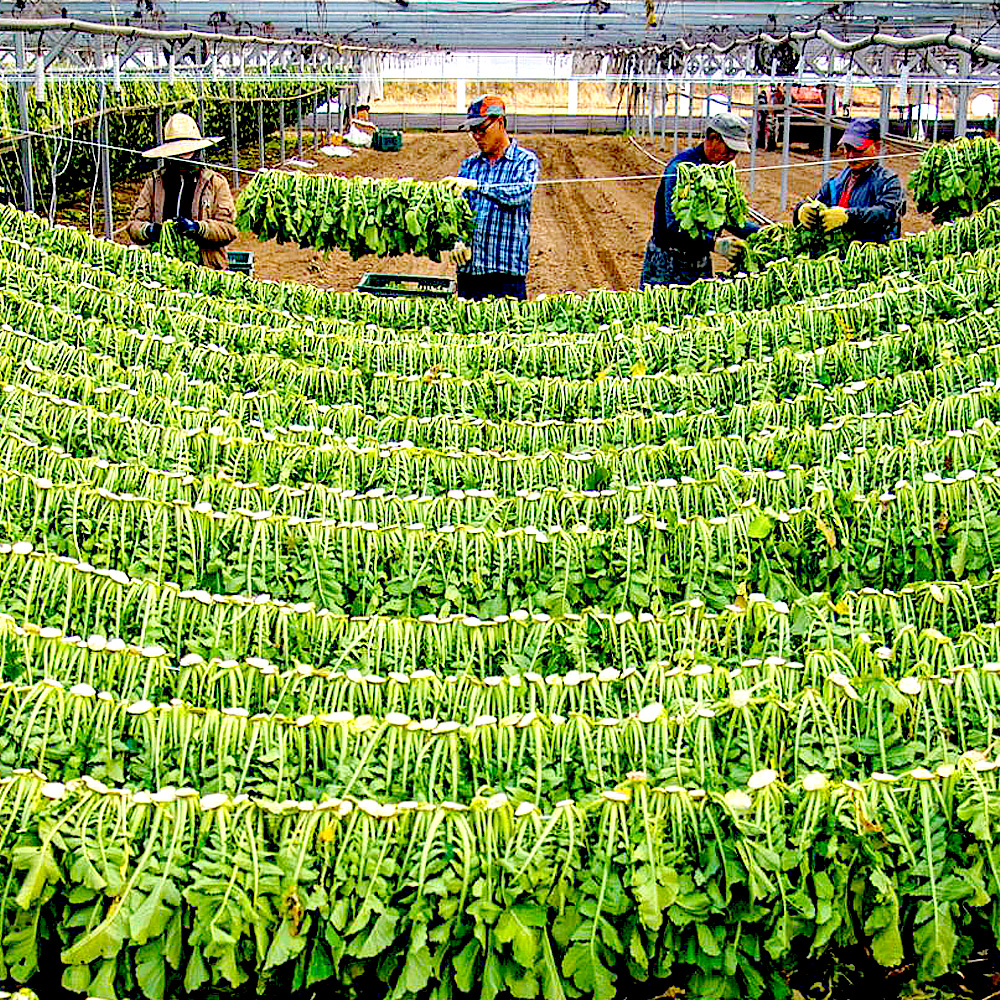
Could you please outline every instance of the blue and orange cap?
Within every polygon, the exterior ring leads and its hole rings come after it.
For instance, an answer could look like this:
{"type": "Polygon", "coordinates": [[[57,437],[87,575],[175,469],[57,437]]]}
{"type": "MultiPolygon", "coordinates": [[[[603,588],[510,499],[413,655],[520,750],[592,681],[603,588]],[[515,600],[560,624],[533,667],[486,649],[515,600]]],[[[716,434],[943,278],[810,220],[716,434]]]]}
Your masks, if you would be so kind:
{"type": "Polygon", "coordinates": [[[879,120],[856,120],[849,123],[840,140],[840,145],[849,146],[859,151],[865,149],[873,143],[881,140],[881,129],[879,120]]]}
{"type": "Polygon", "coordinates": [[[491,119],[505,115],[506,111],[503,99],[496,95],[484,95],[471,103],[468,108],[466,120],[458,126],[460,130],[467,130],[491,119]]]}

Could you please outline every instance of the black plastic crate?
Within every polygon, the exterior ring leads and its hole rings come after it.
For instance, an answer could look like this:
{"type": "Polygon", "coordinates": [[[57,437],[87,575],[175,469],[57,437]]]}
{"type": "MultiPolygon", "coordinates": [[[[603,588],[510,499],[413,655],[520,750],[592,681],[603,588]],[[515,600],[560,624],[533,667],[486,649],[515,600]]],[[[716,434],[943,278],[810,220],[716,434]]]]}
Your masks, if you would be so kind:
{"type": "Polygon", "coordinates": [[[357,287],[358,291],[378,296],[389,297],[448,298],[455,294],[456,282],[454,278],[443,277],[401,275],[366,272],[357,287]]]}

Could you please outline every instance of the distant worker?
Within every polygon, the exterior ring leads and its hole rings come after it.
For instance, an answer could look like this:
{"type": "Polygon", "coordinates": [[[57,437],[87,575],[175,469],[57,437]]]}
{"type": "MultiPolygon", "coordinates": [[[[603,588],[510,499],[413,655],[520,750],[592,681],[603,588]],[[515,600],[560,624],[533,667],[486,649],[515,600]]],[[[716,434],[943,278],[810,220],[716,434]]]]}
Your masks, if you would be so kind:
{"type": "Polygon", "coordinates": [[[175,113],[165,122],[163,143],[143,152],[145,158],[164,158],[165,166],[148,177],[141,190],[126,228],[130,239],[138,245],[151,245],[159,242],[164,222],[171,220],[177,236],[194,241],[199,251],[201,265],[218,270],[226,270],[228,262],[225,247],[237,237],[234,200],[229,185],[223,175],[192,159],[194,153],[218,142],[217,138],[203,138],[195,120],[185,113],[175,113]]]}
{"type": "Polygon", "coordinates": [[[731,112],[719,112],[705,119],[705,139],[697,145],[677,154],[666,166],[655,199],[652,237],[647,245],[640,280],[640,287],[675,284],[689,284],[700,278],[712,278],[713,271],[710,255],[712,250],[737,263],[745,246],[742,238],[758,230],[759,226],[751,225],[731,230],[736,236],[719,238],[718,232],[705,232],[694,236],[682,229],[671,208],[679,163],[704,164],[724,164],[733,161],[738,154],[749,152],[748,127],[743,119],[731,112]]]}
{"type": "Polygon", "coordinates": [[[765,88],[759,91],[757,101],[757,131],[756,144],[757,148],[767,151],[775,151],[778,146],[778,130],[783,129],[783,119],[782,106],[784,102],[784,92],[779,84],[769,89],[765,88]]]}
{"type": "Polygon", "coordinates": [[[825,182],[814,199],[800,204],[795,209],[794,220],[797,225],[827,232],[841,230],[853,240],[878,243],[885,243],[900,236],[902,218],[906,209],[905,195],[898,175],[888,170],[878,162],[881,145],[880,123],[876,120],[857,120],[850,123],[839,142],[848,164],[837,176],[825,182]]]}
{"type": "Polygon", "coordinates": [[[470,103],[465,121],[459,127],[470,131],[479,151],[464,160],[456,176],[444,178],[444,182],[458,192],[466,192],[475,215],[474,232],[471,247],[458,246],[450,253],[457,270],[457,293],[459,297],[478,300],[492,296],[525,299],[528,267],[532,200],[540,168],[537,156],[510,137],[506,129],[505,103],[499,96],[486,95],[470,103]]]}

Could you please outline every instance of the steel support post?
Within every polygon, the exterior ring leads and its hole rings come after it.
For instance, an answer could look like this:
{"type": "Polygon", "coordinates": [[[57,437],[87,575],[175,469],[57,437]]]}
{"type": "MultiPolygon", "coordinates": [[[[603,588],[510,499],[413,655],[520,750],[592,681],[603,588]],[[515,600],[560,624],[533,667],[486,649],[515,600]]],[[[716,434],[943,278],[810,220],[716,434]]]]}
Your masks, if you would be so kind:
{"type": "Polygon", "coordinates": [[[823,135],[823,161],[821,182],[825,182],[829,177],[831,172],[832,144],[832,125],[831,120],[833,116],[834,104],[834,96],[836,92],[836,86],[832,81],[828,81],[826,85],[823,135]]]}
{"type": "MultiPolygon", "coordinates": [[[[318,154],[319,140],[318,142],[319,130],[319,115],[318,111],[322,98],[318,95],[323,92],[317,87],[318,94],[311,99],[313,104],[312,123],[313,151],[314,156],[318,154]]],[[[319,80],[318,67],[314,65],[312,76],[315,82],[318,86],[319,80]]]]}
{"type": "Polygon", "coordinates": [[[783,130],[783,137],[781,160],[780,196],[779,208],[781,212],[786,212],[788,203],[788,178],[790,159],[791,92],[791,81],[786,81],[786,85],[783,89],[784,95],[783,130]]]}
{"type": "Polygon", "coordinates": [[[230,138],[232,149],[232,164],[233,186],[237,187],[239,183],[239,168],[238,155],[239,151],[238,142],[237,112],[236,108],[235,99],[236,94],[235,87],[235,81],[230,81],[230,138]]]}
{"type": "Polygon", "coordinates": [[[301,96],[296,98],[296,112],[297,124],[296,128],[297,134],[297,158],[301,160],[303,157],[303,136],[302,113],[302,101],[301,96]]]}
{"type": "Polygon", "coordinates": [[[108,118],[107,107],[107,84],[102,81],[100,102],[101,112],[99,125],[100,145],[100,166],[104,223],[104,235],[106,239],[111,240],[113,236],[113,210],[112,197],[108,118]]]}
{"type": "Polygon", "coordinates": [[[760,88],[756,82],[753,87],[752,96],[753,107],[751,129],[750,154],[750,167],[748,185],[750,195],[754,195],[755,189],[757,147],[759,132],[759,120],[758,103],[760,88]]]}
{"type": "MultiPolygon", "coordinates": [[[[892,67],[892,55],[889,49],[885,48],[882,55],[881,70],[885,81],[880,85],[880,124],[881,134],[887,138],[889,131],[889,124],[892,95],[892,84],[889,78],[892,67]]],[[[884,143],[880,146],[879,159],[880,163],[884,163],[885,153],[885,147],[884,143]]]]}
{"type": "MultiPolygon", "coordinates": [[[[969,86],[964,82],[958,85],[956,99],[955,124],[955,138],[963,138],[967,136],[968,126],[969,86]]],[[[964,80],[969,79],[971,72],[971,58],[966,52],[961,58],[961,73],[964,80]]]]}
{"type": "Polygon", "coordinates": [[[695,87],[693,77],[689,77],[686,90],[687,102],[687,145],[690,146],[693,134],[694,104],[694,99],[695,87]]]}
{"type": "MultiPolygon", "coordinates": [[[[28,83],[26,79],[27,67],[23,31],[14,31],[15,55],[18,76],[17,89],[17,100],[20,129],[27,134],[31,124],[28,111],[27,94],[28,83]]],[[[18,152],[24,192],[24,206],[26,211],[34,212],[34,192],[31,136],[25,135],[18,143],[18,152]]]]}
{"type": "Polygon", "coordinates": [[[285,125],[285,102],[283,93],[279,101],[279,161],[281,165],[284,165],[286,158],[285,125]]]}
{"type": "Polygon", "coordinates": [[[661,75],[659,87],[660,95],[660,149],[666,150],[666,136],[667,96],[667,87],[666,78],[661,75]]]}
{"type": "Polygon", "coordinates": [[[264,122],[264,102],[261,100],[257,102],[257,127],[258,149],[258,169],[263,170],[265,166],[265,145],[264,122]]]}
{"type": "MultiPolygon", "coordinates": [[[[198,80],[198,96],[196,108],[197,123],[200,132],[204,137],[206,130],[205,124],[204,101],[204,80],[198,80]]],[[[199,158],[203,163],[206,155],[204,150],[199,153],[199,158]]]]}
{"type": "Polygon", "coordinates": [[[680,89],[680,79],[674,79],[674,117],[673,140],[673,155],[676,156],[679,148],[679,111],[680,89]]]}

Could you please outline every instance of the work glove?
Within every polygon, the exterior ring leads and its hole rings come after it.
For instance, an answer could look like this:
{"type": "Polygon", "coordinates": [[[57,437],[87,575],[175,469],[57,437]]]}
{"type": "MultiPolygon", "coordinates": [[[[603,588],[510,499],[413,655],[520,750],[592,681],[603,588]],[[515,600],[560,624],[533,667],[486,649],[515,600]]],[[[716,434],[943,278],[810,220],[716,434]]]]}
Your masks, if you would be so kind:
{"type": "Polygon", "coordinates": [[[828,233],[840,228],[846,224],[848,220],[848,213],[847,209],[840,207],[835,207],[824,210],[821,215],[821,222],[824,232],[828,233]]]}
{"type": "Polygon", "coordinates": [[[745,241],[736,237],[723,237],[716,240],[714,248],[717,253],[734,263],[738,265],[744,255],[746,247],[745,241]]]}
{"type": "Polygon", "coordinates": [[[465,267],[471,261],[472,253],[471,249],[461,242],[458,242],[450,252],[450,258],[453,265],[457,268],[465,267]]]}
{"type": "Polygon", "coordinates": [[[474,191],[478,188],[475,180],[469,178],[454,176],[450,176],[442,179],[441,183],[449,190],[457,194],[461,194],[474,191]]]}
{"type": "Polygon", "coordinates": [[[145,224],[142,230],[142,237],[145,242],[150,243],[156,243],[160,236],[161,228],[161,224],[153,222],[145,224]]]}
{"type": "Polygon", "coordinates": [[[175,231],[178,236],[192,238],[201,235],[201,226],[200,222],[184,217],[176,217],[173,222],[175,231]]]}
{"type": "Polygon", "coordinates": [[[800,226],[809,229],[815,229],[819,228],[824,207],[818,200],[810,200],[799,206],[796,215],[796,223],[800,226]]]}

